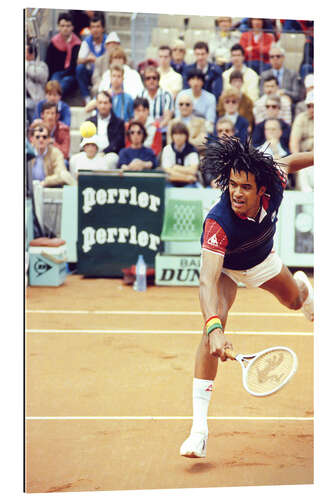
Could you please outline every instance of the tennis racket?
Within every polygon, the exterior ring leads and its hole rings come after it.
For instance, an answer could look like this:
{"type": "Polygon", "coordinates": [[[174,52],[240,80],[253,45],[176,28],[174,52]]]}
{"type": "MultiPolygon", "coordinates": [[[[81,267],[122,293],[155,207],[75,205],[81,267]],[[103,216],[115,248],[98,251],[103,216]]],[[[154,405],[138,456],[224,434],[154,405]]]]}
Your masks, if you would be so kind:
{"type": "Polygon", "coordinates": [[[246,391],[255,396],[267,396],[274,393],[280,389],[290,380],[297,370],[298,363],[296,354],[289,348],[280,346],[265,349],[257,353],[248,355],[242,354],[237,354],[229,349],[225,349],[225,353],[228,358],[239,362],[242,366],[243,384],[246,391]]]}

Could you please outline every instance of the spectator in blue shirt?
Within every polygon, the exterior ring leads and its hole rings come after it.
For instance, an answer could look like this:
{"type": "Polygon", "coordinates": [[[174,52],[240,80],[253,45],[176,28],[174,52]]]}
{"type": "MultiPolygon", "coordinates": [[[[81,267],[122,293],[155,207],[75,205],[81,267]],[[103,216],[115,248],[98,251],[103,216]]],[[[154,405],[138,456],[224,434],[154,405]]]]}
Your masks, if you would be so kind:
{"type": "Polygon", "coordinates": [[[196,62],[187,66],[184,71],[184,88],[189,88],[188,79],[188,74],[194,69],[201,70],[204,76],[204,82],[203,89],[213,94],[217,103],[222,91],[223,87],[222,72],[221,68],[214,63],[208,61],[209,53],[209,48],[206,42],[198,41],[194,46],[194,53],[196,60],[196,62]]]}
{"type": "Polygon", "coordinates": [[[179,117],[180,113],[178,103],[182,95],[190,95],[192,98],[194,106],[194,114],[201,117],[205,118],[206,122],[206,129],[208,133],[212,133],[213,131],[216,118],[216,100],[213,94],[203,89],[205,79],[202,71],[196,68],[193,68],[187,72],[188,83],[191,88],[180,91],[176,99],[175,112],[175,116],[179,117]]]}
{"type": "Polygon", "coordinates": [[[59,114],[59,120],[70,127],[71,123],[71,112],[70,107],[68,104],[61,100],[62,96],[62,89],[60,83],[56,80],[51,80],[46,83],[45,88],[45,93],[46,99],[39,101],[36,107],[35,112],[33,117],[33,121],[36,119],[41,118],[44,103],[48,102],[57,105],[57,111],[59,114]]]}
{"type": "Polygon", "coordinates": [[[124,148],[120,150],[119,154],[118,167],[123,171],[141,171],[147,169],[154,169],[157,165],[156,157],[152,149],[145,147],[143,144],[147,136],[147,132],[141,122],[137,121],[132,121],[129,125],[127,132],[127,136],[131,144],[130,147],[124,148]]]}
{"type": "MultiPolygon", "coordinates": [[[[123,88],[124,74],[124,70],[122,66],[115,63],[111,65],[110,72],[110,88],[106,91],[112,99],[112,108],[116,116],[126,122],[133,118],[134,114],[133,104],[133,100],[130,94],[124,92],[123,88]]],[[[97,106],[97,100],[93,98],[85,107],[85,111],[88,113],[95,109],[97,106]]]]}
{"type": "Polygon", "coordinates": [[[184,72],[187,65],[186,64],[184,60],[186,49],[185,43],[184,41],[180,39],[176,39],[172,45],[171,47],[172,51],[171,66],[173,69],[179,73],[184,77],[184,72]]]}

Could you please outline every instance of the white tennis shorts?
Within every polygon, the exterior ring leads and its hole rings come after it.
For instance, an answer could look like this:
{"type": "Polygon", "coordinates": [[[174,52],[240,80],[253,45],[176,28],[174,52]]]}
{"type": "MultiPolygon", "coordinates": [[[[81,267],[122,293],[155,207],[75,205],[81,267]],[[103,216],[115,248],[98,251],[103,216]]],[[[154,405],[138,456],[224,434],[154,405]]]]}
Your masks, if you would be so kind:
{"type": "Polygon", "coordinates": [[[257,288],[261,286],[261,285],[279,274],[281,271],[283,264],[280,258],[274,250],[272,250],[265,260],[259,264],[247,270],[234,270],[223,268],[222,272],[231,278],[236,284],[240,283],[244,284],[248,288],[257,288]]]}

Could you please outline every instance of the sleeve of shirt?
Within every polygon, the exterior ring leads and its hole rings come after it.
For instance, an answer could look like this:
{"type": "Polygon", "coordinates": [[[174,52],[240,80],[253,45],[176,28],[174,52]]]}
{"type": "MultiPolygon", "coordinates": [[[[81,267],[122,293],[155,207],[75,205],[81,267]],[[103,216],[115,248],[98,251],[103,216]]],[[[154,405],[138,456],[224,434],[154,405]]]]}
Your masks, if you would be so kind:
{"type": "Polygon", "coordinates": [[[170,92],[166,91],[164,91],[164,97],[163,95],[164,105],[164,110],[168,110],[173,111],[174,109],[174,101],[172,96],[170,92]]]}
{"type": "Polygon", "coordinates": [[[210,252],[224,256],[227,248],[228,242],[227,236],[222,228],[215,220],[207,218],[205,224],[202,246],[202,249],[206,250],[210,252]]]}
{"type": "Polygon", "coordinates": [[[162,168],[164,168],[173,167],[175,163],[175,160],[173,152],[171,145],[168,145],[163,148],[162,153],[161,164],[162,168]]]}
{"type": "Polygon", "coordinates": [[[197,152],[191,152],[190,154],[186,156],[184,164],[184,166],[190,166],[199,165],[200,159],[199,161],[199,156],[197,152]]]}
{"type": "Polygon", "coordinates": [[[207,101],[209,104],[206,117],[209,122],[215,123],[216,117],[216,102],[215,97],[213,94],[209,94],[209,99],[208,97],[207,101]]]}
{"type": "Polygon", "coordinates": [[[82,41],[78,55],[78,59],[84,59],[88,56],[89,52],[90,52],[89,47],[86,41],[82,41]]]}

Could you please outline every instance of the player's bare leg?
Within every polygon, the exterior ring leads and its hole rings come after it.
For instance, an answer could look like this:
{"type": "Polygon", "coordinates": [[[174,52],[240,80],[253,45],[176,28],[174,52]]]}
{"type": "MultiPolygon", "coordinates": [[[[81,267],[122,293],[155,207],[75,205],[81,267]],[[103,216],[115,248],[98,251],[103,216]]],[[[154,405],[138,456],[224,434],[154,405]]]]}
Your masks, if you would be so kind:
{"type": "MultiPolygon", "coordinates": [[[[196,354],[193,384],[193,420],[190,437],[183,443],[180,450],[180,454],[189,458],[202,458],[206,456],[206,448],[208,433],[207,417],[209,404],[211,397],[213,383],[215,379],[217,371],[219,358],[210,354],[209,343],[205,330],[204,332],[196,354]]],[[[227,321],[228,313],[235,299],[237,291],[237,285],[228,276],[221,274],[218,285],[219,289],[219,309],[217,312],[224,329],[227,321]]]]}
{"type": "Polygon", "coordinates": [[[302,306],[304,313],[309,320],[313,322],[313,297],[312,288],[305,274],[301,272],[298,272],[293,276],[287,267],[284,264],[280,273],[276,276],[259,287],[266,290],[271,293],[284,305],[290,309],[300,309],[302,306]]]}

